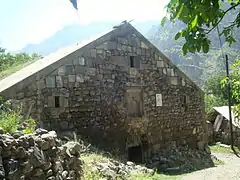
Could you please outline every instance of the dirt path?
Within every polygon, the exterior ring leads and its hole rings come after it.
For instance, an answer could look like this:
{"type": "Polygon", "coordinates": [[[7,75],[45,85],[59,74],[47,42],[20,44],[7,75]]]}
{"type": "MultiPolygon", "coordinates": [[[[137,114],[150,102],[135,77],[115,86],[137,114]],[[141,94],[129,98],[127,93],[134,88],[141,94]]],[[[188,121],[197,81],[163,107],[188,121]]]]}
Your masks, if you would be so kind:
{"type": "Polygon", "coordinates": [[[233,154],[223,154],[217,153],[219,154],[213,153],[217,158],[223,161],[224,161],[224,165],[220,165],[216,167],[206,169],[194,172],[183,177],[182,180],[240,180],[240,158],[237,157],[233,154]]]}

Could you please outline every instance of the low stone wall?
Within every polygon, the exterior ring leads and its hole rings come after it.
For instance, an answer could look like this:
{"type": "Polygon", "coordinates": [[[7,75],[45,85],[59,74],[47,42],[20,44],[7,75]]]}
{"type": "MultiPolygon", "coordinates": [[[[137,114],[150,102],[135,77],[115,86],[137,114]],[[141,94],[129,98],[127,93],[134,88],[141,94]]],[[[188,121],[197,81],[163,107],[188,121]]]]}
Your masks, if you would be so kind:
{"type": "Polygon", "coordinates": [[[57,135],[55,131],[49,131],[38,129],[35,134],[31,134],[25,135],[20,136],[16,134],[12,136],[5,134],[0,135],[0,175],[0,179],[15,180],[41,180],[45,179],[50,180],[63,180],[61,179],[75,180],[79,179],[82,175],[82,162],[79,158],[80,143],[73,142],[69,142],[65,144],[61,145],[59,140],[57,139],[57,135]]]}
{"type": "Polygon", "coordinates": [[[165,172],[165,171],[169,172],[174,171],[184,172],[188,172],[196,170],[201,169],[212,167],[214,166],[213,157],[209,148],[207,145],[202,145],[204,146],[199,145],[198,149],[194,149],[187,146],[185,146],[177,147],[173,145],[153,155],[151,159],[150,158],[147,164],[147,167],[152,168],[156,168],[161,172],[165,172]]]}

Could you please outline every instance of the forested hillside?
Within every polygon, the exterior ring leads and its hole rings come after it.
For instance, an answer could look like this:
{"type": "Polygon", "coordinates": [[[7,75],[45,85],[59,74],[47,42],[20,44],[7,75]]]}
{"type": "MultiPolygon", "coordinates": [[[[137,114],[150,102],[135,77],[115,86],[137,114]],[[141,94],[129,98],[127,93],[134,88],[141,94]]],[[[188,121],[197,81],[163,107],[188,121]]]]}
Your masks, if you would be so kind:
{"type": "Polygon", "coordinates": [[[14,54],[6,52],[5,49],[4,49],[0,47],[0,79],[1,79],[19,70],[25,66],[26,66],[31,63],[41,58],[41,56],[35,53],[31,54],[24,53],[20,53],[14,54]]]}
{"type": "MultiPolygon", "coordinates": [[[[222,57],[222,53],[220,48],[220,44],[218,35],[217,30],[212,31],[209,35],[212,42],[210,47],[210,51],[206,54],[202,53],[188,54],[185,56],[182,55],[182,50],[183,40],[181,39],[175,41],[174,38],[176,34],[180,30],[186,25],[178,21],[171,23],[167,21],[164,26],[159,25],[152,28],[147,35],[148,39],[155,45],[172,60],[173,60],[176,65],[182,70],[195,82],[201,87],[203,86],[205,80],[213,75],[225,73],[225,62],[222,57]]],[[[240,53],[240,31],[235,31],[236,42],[230,47],[225,43],[223,38],[221,39],[223,44],[223,49],[224,53],[228,54],[230,62],[232,63],[240,53]]],[[[230,21],[231,17],[227,17],[218,27],[221,28],[230,21]]]]}

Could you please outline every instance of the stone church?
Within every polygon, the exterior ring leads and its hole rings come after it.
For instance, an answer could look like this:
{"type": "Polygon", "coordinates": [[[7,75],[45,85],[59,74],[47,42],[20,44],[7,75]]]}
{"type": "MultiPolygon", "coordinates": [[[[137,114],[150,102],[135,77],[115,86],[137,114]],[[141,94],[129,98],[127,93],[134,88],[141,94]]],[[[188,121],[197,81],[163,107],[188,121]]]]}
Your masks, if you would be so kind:
{"type": "Polygon", "coordinates": [[[198,143],[205,143],[204,98],[203,92],[161,52],[129,23],[125,23],[97,38],[66,48],[37,61],[4,79],[0,81],[0,96],[20,100],[23,106],[24,114],[38,120],[43,128],[55,130],[61,132],[72,130],[85,137],[98,146],[125,155],[130,160],[139,162],[145,160],[153,153],[171,144],[178,146],[187,144],[196,148],[198,143]]]}

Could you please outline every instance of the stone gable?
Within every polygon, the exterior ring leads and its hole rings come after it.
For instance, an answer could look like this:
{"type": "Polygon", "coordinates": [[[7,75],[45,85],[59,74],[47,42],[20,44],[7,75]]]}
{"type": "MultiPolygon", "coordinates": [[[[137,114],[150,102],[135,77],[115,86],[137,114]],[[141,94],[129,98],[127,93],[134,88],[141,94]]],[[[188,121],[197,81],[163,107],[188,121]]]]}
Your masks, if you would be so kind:
{"type": "Polygon", "coordinates": [[[27,108],[29,102],[33,102],[34,104],[31,110],[31,116],[39,120],[44,128],[54,129],[60,132],[70,130],[75,130],[95,143],[104,148],[118,150],[119,153],[129,155],[130,151],[142,152],[141,156],[145,159],[158,150],[171,144],[181,145],[186,144],[196,147],[198,142],[205,142],[205,132],[204,111],[203,92],[166,57],[129,24],[121,26],[112,32],[65,57],[33,77],[32,81],[28,81],[27,86],[18,86],[17,91],[15,90],[16,98],[21,100],[27,108]]]}

